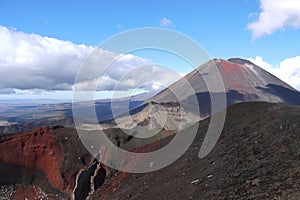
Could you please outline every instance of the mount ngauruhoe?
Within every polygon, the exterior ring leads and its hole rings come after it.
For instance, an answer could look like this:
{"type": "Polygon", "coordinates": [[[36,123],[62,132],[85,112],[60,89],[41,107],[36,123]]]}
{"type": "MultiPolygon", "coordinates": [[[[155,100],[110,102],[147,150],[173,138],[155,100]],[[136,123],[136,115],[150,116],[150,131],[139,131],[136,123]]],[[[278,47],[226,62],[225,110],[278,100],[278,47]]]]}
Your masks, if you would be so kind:
{"type": "Polygon", "coordinates": [[[112,127],[117,126],[120,128],[129,129],[136,131],[137,127],[143,130],[159,129],[163,128],[167,130],[178,130],[178,124],[184,127],[188,127],[198,121],[211,115],[211,97],[220,98],[225,97],[226,102],[221,102],[217,107],[217,111],[221,110],[228,106],[241,102],[257,101],[272,102],[296,105],[300,105],[300,93],[295,89],[271,74],[247,60],[236,58],[232,58],[228,60],[216,59],[208,61],[184,77],[156,95],[146,101],[141,105],[129,112],[131,118],[124,116],[119,117],[111,121],[112,127]],[[224,91],[210,91],[205,80],[206,75],[210,79],[217,77],[218,73],[221,75],[222,80],[215,80],[215,82],[223,81],[224,87],[224,91]],[[188,90],[187,85],[192,88],[193,94],[188,90]],[[197,100],[198,105],[195,105],[195,97],[197,100]]]}

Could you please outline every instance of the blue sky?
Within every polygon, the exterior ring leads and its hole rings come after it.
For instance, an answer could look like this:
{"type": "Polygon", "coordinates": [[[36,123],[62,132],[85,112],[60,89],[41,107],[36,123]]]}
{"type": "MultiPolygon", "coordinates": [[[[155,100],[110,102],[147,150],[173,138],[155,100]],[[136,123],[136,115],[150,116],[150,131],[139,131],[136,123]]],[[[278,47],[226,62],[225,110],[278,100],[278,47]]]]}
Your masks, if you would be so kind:
{"type": "Polygon", "coordinates": [[[218,0],[202,1],[197,0],[179,1],[164,0],[144,1],[137,0],[125,1],[115,0],[107,1],[99,0],[101,1],[92,0],[82,1],[74,0],[70,1],[48,0],[43,1],[31,0],[24,1],[16,0],[2,0],[0,3],[0,24],[9,27],[28,33],[32,33],[64,40],[69,40],[77,44],[96,45],[115,34],[126,30],[143,27],[153,27],[160,26],[159,20],[163,18],[168,18],[174,23],[170,28],[186,34],[194,39],[205,48],[212,57],[228,58],[233,57],[239,57],[246,58],[261,55],[272,64],[275,65],[287,57],[296,56],[299,52],[299,48],[296,44],[300,42],[299,32],[289,28],[284,32],[280,30],[270,36],[254,41],[252,40],[250,31],[246,29],[248,23],[256,19],[254,14],[251,18],[251,13],[259,13],[259,2],[256,0],[234,0],[222,1],[218,0]]]}
{"type": "MultiPolygon", "coordinates": [[[[95,46],[110,37],[120,32],[136,28],[149,27],[163,27],[175,30],[187,35],[203,46],[211,57],[227,59],[231,57],[252,58],[267,69],[280,68],[283,61],[289,58],[295,58],[299,56],[300,32],[300,16],[293,9],[298,2],[294,0],[281,0],[287,4],[282,5],[279,0],[229,0],[225,1],[217,0],[202,1],[197,0],[177,1],[163,0],[143,1],[139,0],[123,1],[118,0],[103,1],[89,0],[85,1],[74,0],[70,1],[48,0],[39,1],[35,0],[0,0],[0,25],[12,31],[49,37],[64,41],[69,41],[75,45],[83,44],[87,46],[95,46]],[[287,5],[293,7],[286,10],[291,14],[283,19],[276,16],[277,11],[272,10],[277,3],[279,8],[286,9],[287,5]],[[272,18],[272,23],[260,16],[264,11],[272,18]],[[262,20],[250,29],[250,24],[258,21],[262,20]],[[260,32],[265,28],[268,32],[260,32]]],[[[188,72],[179,65],[174,68],[180,72],[188,72]]],[[[161,62],[162,57],[153,56],[152,60],[161,62]]]]}

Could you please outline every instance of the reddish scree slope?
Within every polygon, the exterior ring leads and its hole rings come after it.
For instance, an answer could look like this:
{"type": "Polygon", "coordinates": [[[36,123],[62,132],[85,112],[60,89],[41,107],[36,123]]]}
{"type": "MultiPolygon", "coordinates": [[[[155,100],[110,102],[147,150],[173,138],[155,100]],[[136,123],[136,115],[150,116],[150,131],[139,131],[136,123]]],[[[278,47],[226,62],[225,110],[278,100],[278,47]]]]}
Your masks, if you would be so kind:
{"type": "MultiPolygon", "coordinates": [[[[73,196],[77,178],[83,170],[88,169],[93,161],[92,157],[82,144],[77,134],[75,129],[64,128],[60,127],[43,127],[31,131],[7,136],[0,137],[0,177],[5,177],[0,179],[0,185],[15,185],[14,192],[16,193],[15,197],[18,199],[30,198],[29,194],[39,193],[40,189],[47,194],[46,197],[50,198],[51,194],[60,198],[69,198],[73,196]],[[20,188],[16,184],[22,185],[20,188]],[[22,186],[30,186],[28,187],[23,187],[22,186]],[[21,191],[27,191],[26,193],[21,191]]],[[[76,191],[78,196],[84,195],[90,190],[84,185],[80,185],[80,189],[76,191]]],[[[93,165],[97,168],[98,163],[93,165]]],[[[98,172],[103,174],[103,171],[98,172]]]]}
{"type": "Polygon", "coordinates": [[[0,146],[1,151],[0,158],[1,161],[12,165],[22,166],[26,168],[35,169],[43,171],[46,175],[49,182],[53,187],[63,191],[66,187],[66,186],[62,177],[61,167],[63,162],[64,157],[64,153],[61,145],[57,143],[55,136],[55,132],[48,127],[44,128],[39,128],[29,132],[22,134],[18,134],[6,139],[1,141],[0,146]]]}

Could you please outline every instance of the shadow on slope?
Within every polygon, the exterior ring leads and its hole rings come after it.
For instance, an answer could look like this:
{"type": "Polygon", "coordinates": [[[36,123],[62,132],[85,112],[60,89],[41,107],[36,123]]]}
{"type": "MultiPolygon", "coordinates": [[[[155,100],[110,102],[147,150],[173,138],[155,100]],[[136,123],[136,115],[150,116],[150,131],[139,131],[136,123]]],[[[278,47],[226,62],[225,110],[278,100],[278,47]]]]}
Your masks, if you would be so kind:
{"type": "Polygon", "coordinates": [[[295,105],[300,105],[300,94],[298,91],[289,89],[282,86],[271,84],[269,84],[268,83],[267,88],[256,87],[266,93],[269,93],[279,97],[285,102],[288,104],[295,105]]]}

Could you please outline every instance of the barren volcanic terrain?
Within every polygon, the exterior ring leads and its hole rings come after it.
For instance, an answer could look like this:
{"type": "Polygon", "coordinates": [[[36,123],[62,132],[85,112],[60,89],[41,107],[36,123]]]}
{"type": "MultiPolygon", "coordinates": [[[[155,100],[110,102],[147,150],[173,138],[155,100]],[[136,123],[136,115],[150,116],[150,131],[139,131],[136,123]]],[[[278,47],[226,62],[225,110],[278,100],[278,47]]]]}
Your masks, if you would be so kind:
{"type": "MultiPolygon", "coordinates": [[[[49,195],[53,197],[67,198],[73,196],[74,187],[78,186],[77,182],[78,176],[82,170],[89,168],[92,164],[93,158],[83,146],[74,129],[70,129],[59,127],[44,127],[30,131],[9,136],[2,136],[0,142],[0,177],[1,175],[0,185],[13,188],[15,197],[14,199],[32,199],[30,195],[41,193],[45,198],[49,195]]],[[[1,195],[4,195],[5,187],[1,189],[1,195]]],[[[98,170],[97,174],[102,174],[101,170],[98,170]]],[[[102,167],[97,162],[98,167],[102,167]]],[[[83,190],[79,192],[84,193],[83,190]]]]}
{"type": "MultiPolygon", "coordinates": [[[[105,184],[96,192],[92,199],[190,199],[300,199],[299,187],[300,181],[300,107],[258,102],[237,104],[229,108],[224,129],[217,144],[211,152],[205,158],[201,159],[198,156],[199,150],[208,125],[209,119],[203,121],[199,123],[199,128],[197,137],[186,153],[177,161],[164,169],[149,173],[143,174],[128,174],[119,172],[111,178],[106,180],[105,184]]],[[[148,151],[164,146],[171,138],[166,139],[136,150],[141,152],[148,151]]]]}
{"type": "MultiPolygon", "coordinates": [[[[46,127],[23,133],[10,136],[1,137],[0,144],[0,167],[1,183],[0,192],[3,199],[32,199],[36,198],[43,199],[68,199],[72,197],[76,199],[85,199],[88,195],[93,199],[299,199],[300,172],[299,168],[300,138],[300,107],[281,104],[258,102],[250,102],[239,104],[229,107],[224,129],[218,142],[211,153],[201,160],[198,156],[199,150],[207,129],[209,118],[200,122],[197,136],[187,152],[178,160],[166,168],[146,174],[129,174],[121,172],[117,172],[102,165],[92,158],[82,145],[76,134],[75,129],[69,129],[58,127],[46,127]]],[[[153,143],[131,150],[137,152],[148,152],[164,146],[172,139],[172,135],[153,143]]],[[[143,158],[139,161],[143,163],[143,158]]]]}

